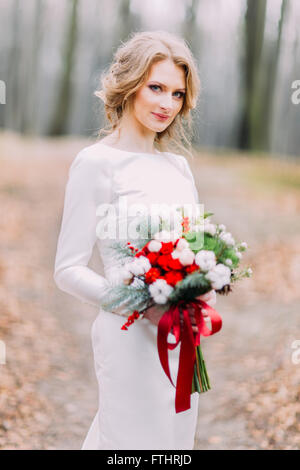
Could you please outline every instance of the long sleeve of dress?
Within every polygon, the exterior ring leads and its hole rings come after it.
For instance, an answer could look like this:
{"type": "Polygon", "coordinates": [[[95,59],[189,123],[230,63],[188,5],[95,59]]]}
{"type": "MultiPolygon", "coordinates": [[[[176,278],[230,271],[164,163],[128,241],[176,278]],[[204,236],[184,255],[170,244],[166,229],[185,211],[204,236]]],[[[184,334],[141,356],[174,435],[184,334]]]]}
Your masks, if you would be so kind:
{"type": "Polygon", "coordinates": [[[90,155],[85,147],[77,154],[70,167],[65,193],[63,215],[57,245],[57,249],[55,261],[54,278],[56,284],[59,289],[74,296],[83,302],[99,307],[107,292],[109,285],[108,280],[87,266],[92,254],[96,239],[96,193],[99,197],[99,202],[108,203],[108,196],[110,192],[110,181],[104,169],[102,170],[94,155],[90,155]]]}
{"type": "Polygon", "coordinates": [[[196,202],[198,205],[199,201],[199,196],[198,191],[196,186],[194,177],[188,162],[184,156],[180,155],[178,155],[183,166],[183,174],[191,181],[195,197],[196,202]]]}

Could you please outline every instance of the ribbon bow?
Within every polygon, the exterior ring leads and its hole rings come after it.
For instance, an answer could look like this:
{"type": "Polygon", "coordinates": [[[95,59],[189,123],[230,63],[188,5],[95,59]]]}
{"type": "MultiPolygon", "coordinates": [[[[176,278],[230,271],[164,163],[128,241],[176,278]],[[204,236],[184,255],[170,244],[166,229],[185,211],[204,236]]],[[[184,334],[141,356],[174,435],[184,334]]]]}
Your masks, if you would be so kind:
{"type": "Polygon", "coordinates": [[[176,305],[169,308],[162,316],[158,324],[157,344],[160,361],[165,372],[173,386],[175,387],[170,374],[168,356],[168,349],[175,349],[181,340],[181,344],[176,389],[175,407],[176,413],[184,411],[190,408],[191,389],[194,371],[194,367],[196,358],[196,347],[200,345],[200,335],[209,336],[214,334],[220,330],[222,326],[222,320],[218,313],[204,301],[196,298],[195,300],[188,302],[181,300],[176,305]],[[197,334],[193,333],[189,312],[187,308],[190,306],[194,307],[195,313],[195,318],[198,329],[197,334]],[[201,309],[205,309],[211,320],[211,330],[207,327],[201,309]],[[168,343],[167,338],[172,328],[176,339],[176,343],[168,343]],[[183,331],[180,326],[180,307],[182,307],[182,311],[184,318],[183,331]]]}

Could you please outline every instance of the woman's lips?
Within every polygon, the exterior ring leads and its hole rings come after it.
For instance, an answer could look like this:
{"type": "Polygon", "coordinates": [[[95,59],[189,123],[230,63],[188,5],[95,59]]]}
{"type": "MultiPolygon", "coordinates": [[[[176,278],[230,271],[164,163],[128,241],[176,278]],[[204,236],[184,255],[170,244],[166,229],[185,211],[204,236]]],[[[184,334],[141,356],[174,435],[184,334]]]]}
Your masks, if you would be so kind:
{"type": "Polygon", "coordinates": [[[168,116],[167,116],[155,113],[151,113],[158,119],[164,121],[168,119],[170,117],[168,116]]]}

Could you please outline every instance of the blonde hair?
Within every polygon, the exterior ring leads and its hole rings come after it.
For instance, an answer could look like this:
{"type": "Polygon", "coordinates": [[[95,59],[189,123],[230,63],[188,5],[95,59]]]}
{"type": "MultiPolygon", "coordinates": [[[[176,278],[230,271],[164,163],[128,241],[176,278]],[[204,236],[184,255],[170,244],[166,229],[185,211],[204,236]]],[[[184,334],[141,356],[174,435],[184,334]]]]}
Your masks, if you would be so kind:
{"type": "Polygon", "coordinates": [[[110,134],[118,128],[123,114],[127,107],[131,108],[135,93],[147,80],[152,64],[167,59],[171,59],[175,65],[182,67],[185,73],[186,87],[186,92],[181,110],[173,121],[164,131],[157,133],[154,141],[155,147],[162,151],[170,151],[179,149],[183,152],[187,151],[191,156],[192,120],[190,111],[195,108],[200,90],[200,82],[196,64],[191,51],[184,39],[165,31],[134,32],[132,37],[118,48],[114,55],[113,61],[107,70],[101,74],[100,83],[102,89],[97,90],[93,93],[104,102],[106,118],[108,122],[108,129],[103,128],[99,130],[98,137],[101,133],[110,134]],[[183,139],[188,146],[188,150],[182,144],[183,139]]]}

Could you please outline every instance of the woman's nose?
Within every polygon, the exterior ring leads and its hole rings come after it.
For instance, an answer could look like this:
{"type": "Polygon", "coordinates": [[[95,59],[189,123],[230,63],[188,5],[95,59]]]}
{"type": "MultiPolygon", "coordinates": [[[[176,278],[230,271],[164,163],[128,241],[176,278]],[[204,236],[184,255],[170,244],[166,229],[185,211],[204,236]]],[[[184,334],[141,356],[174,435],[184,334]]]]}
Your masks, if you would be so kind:
{"type": "Polygon", "coordinates": [[[160,104],[161,108],[166,112],[170,112],[172,109],[173,104],[172,100],[172,96],[170,95],[166,95],[161,99],[160,104]]]}

